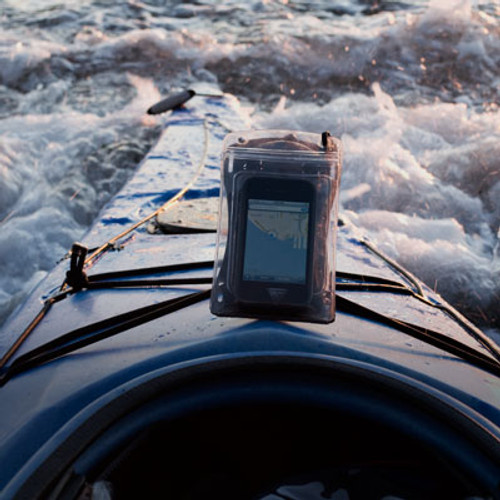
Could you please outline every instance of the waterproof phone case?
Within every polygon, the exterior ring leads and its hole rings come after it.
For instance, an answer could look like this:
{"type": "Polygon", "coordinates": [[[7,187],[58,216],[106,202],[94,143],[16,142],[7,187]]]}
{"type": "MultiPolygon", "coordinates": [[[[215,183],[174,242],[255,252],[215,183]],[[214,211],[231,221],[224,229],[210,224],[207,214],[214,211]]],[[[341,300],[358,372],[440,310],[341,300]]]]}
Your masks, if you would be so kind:
{"type": "Polygon", "coordinates": [[[225,138],[222,159],[220,205],[213,287],[210,306],[212,313],[222,316],[238,316],[328,323],[334,320],[335,314],[335,242],[337,219],[338,194],[341,166],[341,143],[326,132],[322,134],[277,130],[232,132],[225,138]]]}

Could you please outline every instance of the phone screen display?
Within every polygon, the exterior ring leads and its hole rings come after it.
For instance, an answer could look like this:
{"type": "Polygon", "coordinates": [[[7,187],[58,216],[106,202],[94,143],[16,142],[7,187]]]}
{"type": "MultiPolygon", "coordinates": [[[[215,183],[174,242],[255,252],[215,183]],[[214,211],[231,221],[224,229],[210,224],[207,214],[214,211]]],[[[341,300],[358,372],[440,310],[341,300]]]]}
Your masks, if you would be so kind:
{"type": "Polygon", "coordinates": [[[290,201],[271,199],[249,198],[247,202],[247,216],[242,275],[243,281],[305,285],[307,277],[308,242],[310,215],[310,203],[305,201],[290,201]]]}

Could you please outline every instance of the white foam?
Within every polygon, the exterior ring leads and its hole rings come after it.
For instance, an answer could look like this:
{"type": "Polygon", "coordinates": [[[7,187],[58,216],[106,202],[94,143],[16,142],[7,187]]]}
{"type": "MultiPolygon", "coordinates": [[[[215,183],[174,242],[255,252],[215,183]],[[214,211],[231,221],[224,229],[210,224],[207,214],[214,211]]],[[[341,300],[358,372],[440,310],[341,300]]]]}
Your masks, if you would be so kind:
{"type": "Polygon", "coordinates": [[[485,113],[472,111],[462,104],[446,104],[424,105],[401,109],[376,85],[373,97],[353,94],[341,97],[322,107],[300,104],[284,108],[283,103],[270,114],[261,114],[259,124],[263,127],[303,129],[313,131],[329,130],[342,139],[345,150],[345,161],[342,179],[341,203],[352,221],[370,235],[382,249],[452,301],[491,318],[495,315],[500,293],[500,259],[498,253],[498,230],[500,223],[498,204],[493,202],[500,189],[499,182],[489,184],[486,179],[499,179],[498,163],[500,138],[498,131],[499,111],[485,113]]]}
{"type": "Polygon", "coordinates": [[[454,219],[436,221],[405,217],[391,212],[375,212],[369,211],[352,217],[353,221],[366,231],[376,240],[379,247],[425,281],[430,287],[442,293],[449,301],[478,315],[486,322],[496,313],[500,294],[500,259],[482,250],[483,242],[479,235],[466,235],[454,219]]]}
{"type": "Polygon", "coordinates": [[[137,97],[123,109],[102,117],[92,114],[84,114],[69,110],[48,115],[27,115],[13,116],[0,121],[1,144],[0,149],[0,183],[2,194],[0,201],[1,230],[0,235],[0,289],[5,292],[0,298],[0,317],[8,312],[45,271],[50,270],[87,228],[97,214],[98,210],[125,181],[131,172],[121,170],[121,165],[110,160],[103,166],[96,157],[100,149],[112,147],[119,152],[125,128],[155,124],[142,113],[160,96],[150,81],[132,76],[130,80],[137,90],[137,97]]]}
{"type": "Polygon", "coordinates": [[[26,78],[30,78],[31,74],[43,69],[43,64],[48,62],[51,57],[65,52],[65,47],[56,43],[43,40],[27,40],[20,38],[14,38],[0,31],[0,82],[7,85],[17,85],[22,80],[26,78]]]}

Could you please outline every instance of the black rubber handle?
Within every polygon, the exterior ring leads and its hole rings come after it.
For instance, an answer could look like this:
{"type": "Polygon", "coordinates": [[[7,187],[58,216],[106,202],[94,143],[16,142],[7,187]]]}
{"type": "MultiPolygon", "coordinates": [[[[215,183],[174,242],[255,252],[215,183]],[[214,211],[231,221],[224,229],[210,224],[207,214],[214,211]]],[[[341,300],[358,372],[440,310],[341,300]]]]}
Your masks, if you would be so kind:
{"type": "Polygon", "coordinates": [[[160,114],[164,112],[178,108],[190,99],[196,94],[194,90],[185,90],[177,94],[172,95],[164,99],[150,107],[147,112],[148,114],[153,115],[160,114]]]}

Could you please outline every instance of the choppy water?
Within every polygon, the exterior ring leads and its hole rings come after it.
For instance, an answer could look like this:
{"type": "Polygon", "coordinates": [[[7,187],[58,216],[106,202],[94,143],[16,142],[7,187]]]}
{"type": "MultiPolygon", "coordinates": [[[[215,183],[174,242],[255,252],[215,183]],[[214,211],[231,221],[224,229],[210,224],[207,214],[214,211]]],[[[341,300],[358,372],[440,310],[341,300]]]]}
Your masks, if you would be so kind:
{"type": "Polygon", "coordinates": [[[494,1],[296,0],[169,1],[61,0],[0,0],[0,318],[5,318],[33,286],[87,229],[102,206],[123,184],[159,133],[154,119],[145,118],[144,110],[170,90],[209,81],[252,106],[257,126],[329,130],[344,141],[345,155],[341,202],[347,217],[366,230],[384,251],[401,262],[492,334],[500,325],[500,6],[494,1]]]}

